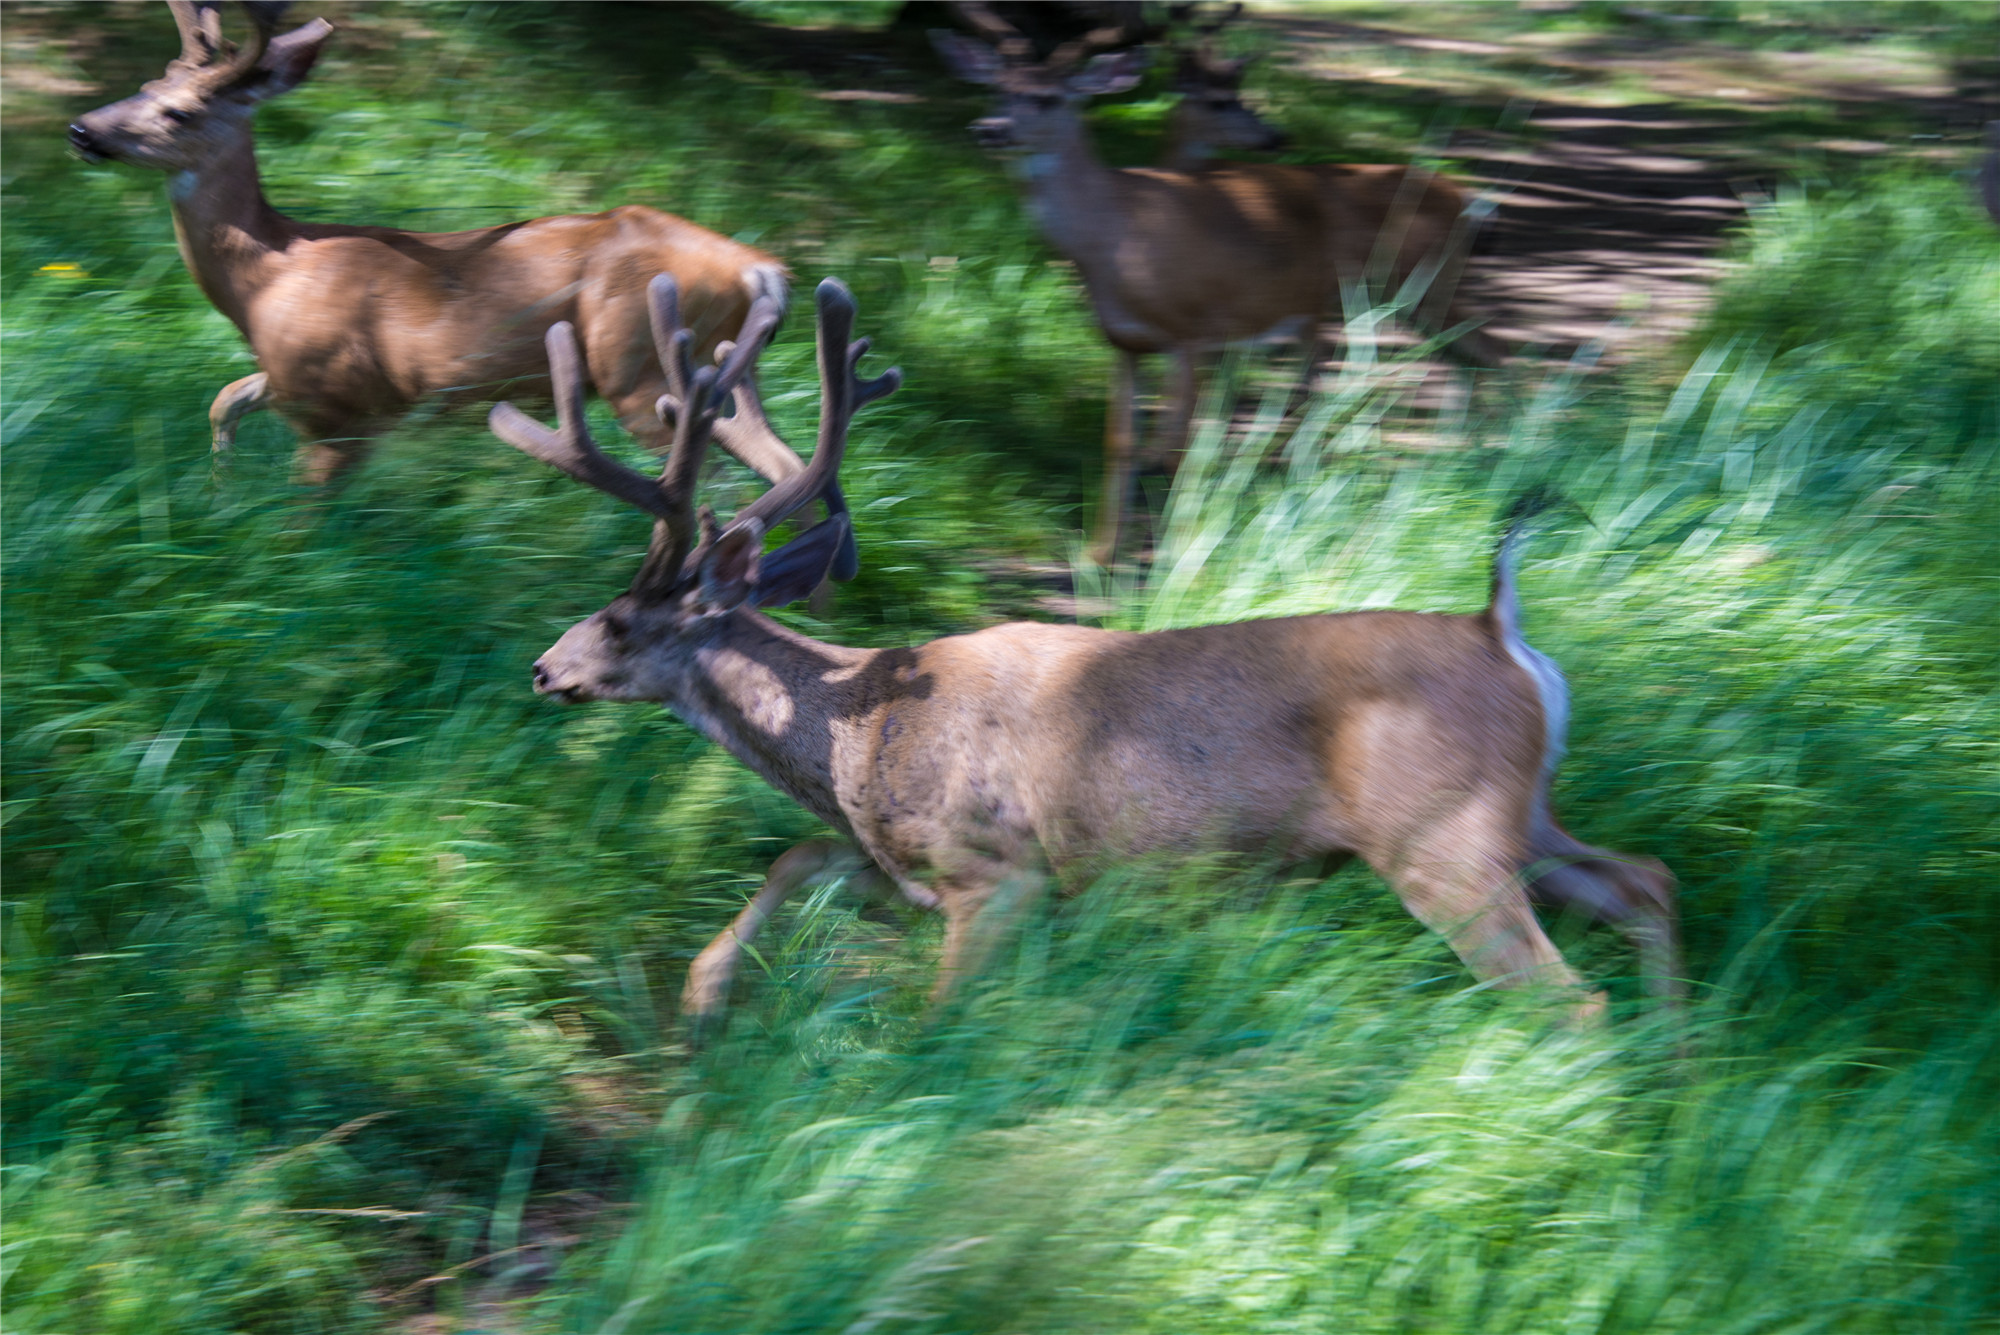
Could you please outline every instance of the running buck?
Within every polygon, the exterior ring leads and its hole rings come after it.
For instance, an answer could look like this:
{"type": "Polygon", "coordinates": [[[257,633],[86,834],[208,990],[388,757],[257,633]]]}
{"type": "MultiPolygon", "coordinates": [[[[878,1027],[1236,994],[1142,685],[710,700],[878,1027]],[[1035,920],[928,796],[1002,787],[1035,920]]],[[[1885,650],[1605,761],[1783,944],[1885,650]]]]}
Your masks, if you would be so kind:
{"type": "MultiPolygon", "coordinates": [[[[1107,167],[1093,148],[1081,111],[1090,98],[1136,86],[1147,57],[1140,49],[1096,56],[1078,69],[1082,42],[1036,64],[958,34],[937,31],[932,38],[961,78],[1000,89],[997,112],[974,123],[974,133],[987,147],[1024,149],[1021,172],[1033,211],[1052,246],[1078,266],[1103,333],[1116,351],[1107,406],[1104,483],[1092,556],[1103,565],[1113,561],[1133,469],[1136,360],[1145,353],[1169,352],[1173,362],[1168,411],[1155,453],[1170,470],[1176,465],[1196,407],[1198,357],[1217,345],[1288,331],[1301,335],[1308,380],[1316,357],[1319,321],[1342,312],[1343,293],[1370,281],[1421,290],[1414,313],[1419,322],[1439,330],[1468,323],[1455,290],[1472,233],[1465,194],[1430,171],[1403,165],[1219,165],[1197,171],[1107,167]]],[[[1470,328],[1448,350],[1476,366],[1498,366],[1507,349],[1491,335],[1470,328]]]]}
{"type": "Polygon", "coordinates": [[[279,36],[274,29],[284,4],[246,4],[253,32],[240,49],[223,39],[219,4],[169,0],[183,42],[180,56],[136,95],[87,113],[69,127],[70,143],[88,161],[109,159],[164,171],[182,257],[203,292],[248,340],[260,369],[222,389],[210,411],[217,460],[227,456],[239,418],[269,405],[289,420],[302,437],[297,471],[308,484],[326,484],[364,457],[374,440],[420,399],[491,401],[505,393],[546,392],[541,336],[558,319],[576,327],[592,381],[628,429],[652,447],[660,443],[653,405],[664,388],[649,341],[643,287],[662,269],[676,275],[702,351],[736,331],[756,297],[784,298],[787,272],[774,257],[648,207],[628,206],[593,215],[547,217],[463,232],[427,234],[380,227],[306,223],[279,214],[262,195],[251,126],[258,105],[300,85],[334,29],[319,19],[279,36]]]}
{"type": "Polygon", "coordinates": [[[691,335],[678,329],[671,279],[654,284],[656,346],[665,350],[672,449],[657,480],[603,455],[585,427],[577,352],[567,324],[547,336],[560,425],[553,431],[503,403],[490,418],[502,440],[655,517],[651,546],[629,591],[567,631],[533,666],[535,690],[565,701],[661,702],[840,834],[780,857],[763,889],[694,964],[682,1004],[690,1022],[718,1015],[739,956],[774,909],[802,882],[827,870],[856,869],[947,917],[938,993],[977,967],[1011,914],[1056,873],[1072,884],[1120,855],[1216,848],[1332,862],[1357,853],[1379,872],[1418,919],[1442,933],[1477,976],[1500,985],[1559,984],[1582,1014],[1600,1010],[1535,920],[1530,897],[1611,923],[1635,940],[1654,990],[1674,996],[1679,973],[1672,877],[1658,863],[1581,845],[1554,823],[1547,788],[1566,733],[1567,693],[1559,670],[1521,639],[1513,573],[1517,531],[1499,549],[1490,606],[1468,616],[1385,611],[1299,617],[1142,634],[1022,622],[899,649],[855,649],[817,641],[761,615],[813,589],[850,528],[837,483],[853,413],[898,387],[898,371],[860,380],[852,296],[831,278],[817,289],[821,416],[810,465],[793,457],[774,487],[721,526],[692,494],[711,435],[739,454],[791,454],[764,417],[747,377],[774,312],[760,307],[718,367],[690,370],[691,335]],[[818,498],[829,517],[766,556],[765,533],[818,498]]]}

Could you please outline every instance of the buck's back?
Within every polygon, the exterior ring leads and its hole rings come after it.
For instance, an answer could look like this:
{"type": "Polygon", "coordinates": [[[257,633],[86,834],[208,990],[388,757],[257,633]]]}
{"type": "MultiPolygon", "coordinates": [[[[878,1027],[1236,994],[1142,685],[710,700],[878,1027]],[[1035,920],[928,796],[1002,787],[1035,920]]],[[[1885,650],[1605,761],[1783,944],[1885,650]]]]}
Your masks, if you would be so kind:
{"type": "Polygon", "coordinates": [[[539,218],[473,231],[425,234],[374,227],[299,225],[282,273],[252,304],[250,335],[282,398],[339,401],[364,412],[390,412],[429,394],[460,391],[479,398],[507,392],[532,403],[547,374],[542,338],[550,324],[568,319],[583,335],[595,380],[609,380],[599,362],[640,364],[651,355],[643,293],[653,274],[675,274],[700,356],[740,324],[752,298],[746,275],[760,266],[782,272],[776,258],[655,209],[625,206],[600,213],[539,218]],[[330,304],[329,290],[348,296],[330,304]]]}
{"type": "Polygon", "coordinates": [[[1427,754],[1407,757],[1433,783],[1472,785],[1536,771],[1541,741],[1540,705],[1531,682],[1494,639],[1484,617],[1380,611],[1269,620],[1141,634],[1020,623],[934,642],[915,651],[909,679],[925,685],[878,712],[863,733],[875,750],[868,769],[881,780],[865,817],[873,835],[911,867],[963,846],[1002,848],[1037,841],[1059,860],[1084,852],[1213,846],[1261,851],[1280,843],[1303,853],[1343,846],[1349,811],[1367,801],[1399,758],[1369,753],[1365,739],[1393,733],[1427,754]]]}

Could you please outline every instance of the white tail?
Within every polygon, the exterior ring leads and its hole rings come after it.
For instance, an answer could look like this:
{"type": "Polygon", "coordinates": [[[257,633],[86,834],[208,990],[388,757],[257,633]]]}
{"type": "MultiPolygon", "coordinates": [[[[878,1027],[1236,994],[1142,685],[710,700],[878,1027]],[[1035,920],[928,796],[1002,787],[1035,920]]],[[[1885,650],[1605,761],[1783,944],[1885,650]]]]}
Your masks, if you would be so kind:
{"type": "Polygon", "coordinates": [[[481,402],[546,386],[541,335],[556,321],[568,321],[577,329],[592,382],[628,427],[651,447],[660,444],[653,404],[664,388],[650,348],[642,284],[662,269],[678,277],[701,353],[734,334],[759,297],[783,299],[786,271],[774,257],[654,209],[630,206],[598,214],[541,218],[463,232],[428,234],[378,227],[304,223],[280,214],[262,196],[251,125],[259,104],[294,88],[308,75],[333,29],[321,19],[279,36],[273,29],[282,4],[245,4],[254,31],[241,49],[223,40],[219,4],[170,0],[184,40],[180,57],[136,95],[85,114],[69,128],[72,146],[88,160],[110,159],[164,171],[184,260],[205,294],[247,338],[261,369],[221,390],[210,411],[216,451],[225,453],[241,416],[269,405],[288,419],[302,437],[298,471],[309,484],[328,483],[364,456],[374,439],[418,400],[431,396],[481,402]]]}
{"type": "MultiPolygon", "coordinates": [[[[668,283],[655,289],[675,445],[657,481],[607,458],[588,437],[570,334],[558,325],[549,340],[561,424],[553,431],[503,405],[492,416],[501,438],[657,518],[652,546],[630,590],[565,633],[534,665],[535,690],[563,701],[661,702],[834,829],[845,844],[815,841],[778,860],[764,889],[698,959],[683,1004],[690,1020],[718,1014],[742,948],[790,892],[813,875],[853,870],[947,916],[940,991],[976,967],[1013,911],[1054,874],[1073,882],[1125,854],[1221,849],[1323,864],[1359,854],[1385,878],[1415,917],[1442,933],[1477,976],[1507,986],[1539,982],[1570,990],[1578,1012],[1599,1009],[1534,918],[1529,896],[1614,924],[1635,940],[1656,991],[1678,991],[1672,877],[1658,863],[1583,846],[1549,815],[1546,767],[1560,733],[1549,680],[1523,659],[1508,544],[1503,544],[1491,607],[1465,616],[1382,611],[1290,618],[1142,634],[1020,622],[900,649],[853,649],[810,639],[758,613],[804,596],[831,566],[851,529],[837,485],[854,411],[896,387],[896,373],[861,381],[852,296],[830,278],[818,290],[822,410],[817,448],[807,466],[770,429],[750,388],[750,349],[731,347],[721,369],[691,370],[668,283]],[[774,488],[722,526],[693,507],[701,453],[711,434],[740,457],[792,455],[774,488]],[[817,499],[830,516],[766,556],[764,532],[817,499]]],[[[755,314],[745,344],[771,327],[755,314]]]]}

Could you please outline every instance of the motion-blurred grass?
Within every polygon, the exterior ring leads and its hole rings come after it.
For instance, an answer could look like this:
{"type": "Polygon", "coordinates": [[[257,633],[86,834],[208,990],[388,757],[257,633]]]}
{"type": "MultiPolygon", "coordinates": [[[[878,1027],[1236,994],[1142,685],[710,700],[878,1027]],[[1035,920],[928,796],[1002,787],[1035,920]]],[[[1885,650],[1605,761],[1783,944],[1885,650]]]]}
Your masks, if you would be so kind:
{"type": "MultiPolygon", "coordinates": [[[[524,664],[628,578],[644,524],[496,445],[473,417],[415,420],[331,503],[288,489],[283,428],[253,418],[226,483],[208,482],[206,401],[249,357],[181,272],[157,177],[60,157],[62,120],[151,76],[173,47],[165,15],[138,8],[61,13],[33,68],[105,81],[100,97],[8,83],[5,280],[7,1323],[24,1331],[326,1331],[391,1326],[419,1305],[492,1325],[495,1274],[531,1281],[514,1326],[586,1330],[1980,1331],[2000,1313],[1996,655],[2000,434],[2000,243],[1956,180],[1887,171],[1769,206],[1671,387],[1552,374],[1506,420],[1468,422],[1465,450],[1400,452],[1374,426],[1385,388],[1361,373],[1328,388],[1300,423],[1209,428],[1165,515],[1151,580],[1103,588],[1108,622],[1135,627],[1358,606],[1477,607],[1496,513],[1523,486],[1552,481],[1587,513],[1537,541],[1524,580],[1531,637],[1570,672],[1577,713],[1557,800],[1580,836],[1662,857],[1681,875],[1696,999],[1686,1061],[1641,1005],[1616,942],[1559,928],[1566,948],[1620,1003],[1607,1035],[1553,1034],[1535,1005],[1484,992],[1363,873],[1316,882],[1253,869],[1134,867],[1038,921],[949,1024],[921,1022],[935,926],[858,918],[830,886],[776,923],[723,1042],[697,1057],[677,1044],[670,999],[688,959],[808,818],[668,717],[641,709],[547,707],[527,693],[524,664]]],[[[837,83],[760,64],[721,21],[482,6],[351,11],[326,66],[261,122],[268,192],[302,215],[442,228],[624,201],[661,204],[854,284],[881,356],[909,385],[863,419],[849,471],[868,567],[825,634],[887,644],[983,624],[1026,599],[1014,563],[1069,552],[1091,474],[1104,360],[1073,281],[1034,241],[1000,173],[962,138],[972,100],[907,60],[922,103],[821,100],[837,83]]],[[[767,392],[785,423],[811,416],[809,329],[796,317],[768,359],[767,392]]],[[[1155,102],[1106,117],[1140,158],[1155,102]]]]}

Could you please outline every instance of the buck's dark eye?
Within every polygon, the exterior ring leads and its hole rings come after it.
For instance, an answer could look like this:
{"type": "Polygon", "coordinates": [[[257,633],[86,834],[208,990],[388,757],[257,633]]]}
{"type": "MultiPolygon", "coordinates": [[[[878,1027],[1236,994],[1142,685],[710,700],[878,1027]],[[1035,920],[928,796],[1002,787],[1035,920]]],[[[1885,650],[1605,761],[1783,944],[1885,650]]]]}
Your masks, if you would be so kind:
{"type": "Polygon", "coordinates": [[[178,124],[185,124],[193,121],[198,113],[192,110],[178,107],[166,107],[163,112],[164,116],[171,121],[178,124]]]}
{"type": "Polygon", "coordinates": [[[623,641],[628,633],[629,627],[625,620],[620,617],[607,615],[603,620],[602,625],[606,634],[615,641],[623,641]]]}

